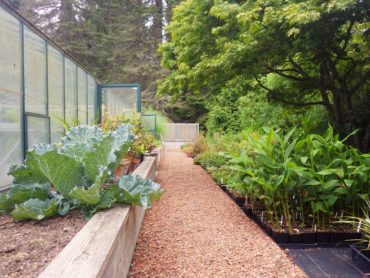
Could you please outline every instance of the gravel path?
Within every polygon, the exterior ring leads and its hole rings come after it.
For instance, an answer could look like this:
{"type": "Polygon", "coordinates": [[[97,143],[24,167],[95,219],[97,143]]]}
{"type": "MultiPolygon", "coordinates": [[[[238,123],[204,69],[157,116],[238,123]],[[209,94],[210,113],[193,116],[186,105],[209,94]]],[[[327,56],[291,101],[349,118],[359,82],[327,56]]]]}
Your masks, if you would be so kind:
{"type": "Polygon", "coordinates": [[[293,263],[286,253],[275,244],[272,240],[229,199],[201,167],[193,164],[192,159],[185,156],[179,149],[168,149],[159,169],[157,180],[167,191],[159,202],[155,204],[153,208],[147,211],[137,244],[129,275],[129,277],[306,277],[303,271],[293,263]]]}

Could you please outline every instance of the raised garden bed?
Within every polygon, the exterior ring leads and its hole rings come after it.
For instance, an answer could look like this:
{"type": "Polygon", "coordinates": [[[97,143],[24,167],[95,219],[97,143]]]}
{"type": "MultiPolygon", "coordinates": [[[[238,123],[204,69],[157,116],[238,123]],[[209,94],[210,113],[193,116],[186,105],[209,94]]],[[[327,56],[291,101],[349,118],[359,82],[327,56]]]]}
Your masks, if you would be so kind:
{"type": "MultiPolygon", "coordinates": [[[[120,205],[116,205],[114,208],[97,213],[47,267],[38,277],[69,277],[125,277],[128,272],[138,235],[145,212],[144,208],[138,206],[120,205]]],[[[156,171],[156,157],[146,157],[133,174],[141,176],[145,178],[154,179],[156,171]]]]}
{"type": "MultiPolygon", "coordinates": [[[[127,272],[145,210],[139,206],[117,205],[115,208],[98,213],[87,223],[83,218],[81,211],[75,210],[63,217],[54,217],[38,221],[31,221],[13,222],[9,215],[0,215],[0,277],[37,277],[43,271],[41,277],[75,277],[76,273],[80,273],[82,277],[96,277],[107,274],[111,277],[122,277],[122,273],[127,272]],[[52,263],[45,269],[49,262],[52,263]]],[[[147,157],[132,174],[154,179],[157,166],[157,157],[147,157]]]]}

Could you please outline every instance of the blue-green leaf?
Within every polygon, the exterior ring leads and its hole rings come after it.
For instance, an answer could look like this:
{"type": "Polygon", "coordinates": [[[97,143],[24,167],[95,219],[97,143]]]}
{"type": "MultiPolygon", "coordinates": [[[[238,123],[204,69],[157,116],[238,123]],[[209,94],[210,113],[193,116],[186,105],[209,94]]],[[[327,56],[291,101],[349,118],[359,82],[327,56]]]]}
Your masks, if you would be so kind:
{"type": "Polygon", "coordinates": [[[40,220],[44,219],[45,217],[49,217],[57,214],[58,210],[58,205],[56,200],[47,200],[45,201],[37,199],[31,199],[21,204],[17,204],[11,214],[13,220],[18,221],[27,219],[40,220]]]}
{"type": "Polygon", "coordinates": [[[18,204],[26,201],[26,200],[35,198],[38,199],[43,200],[47,199],[49,194],[50,184],[48,183],[42,184],[36,183],[32,183],[30,184],[17,184],[12,186],[12,187],[7,194],[7,195],[14,203],[18,204]]]}
{"type": "Polygon", "coordinates": [[[128,175],[122,177],[119,181],[119,187],[125,194],[117,200],[120,202],[139,205],[145,208],[150,208],[153,201],[157,201],[164,192],[164,190],[160,188],[160,185],[147,179],[145,179],[139,176],[128,175]]]}

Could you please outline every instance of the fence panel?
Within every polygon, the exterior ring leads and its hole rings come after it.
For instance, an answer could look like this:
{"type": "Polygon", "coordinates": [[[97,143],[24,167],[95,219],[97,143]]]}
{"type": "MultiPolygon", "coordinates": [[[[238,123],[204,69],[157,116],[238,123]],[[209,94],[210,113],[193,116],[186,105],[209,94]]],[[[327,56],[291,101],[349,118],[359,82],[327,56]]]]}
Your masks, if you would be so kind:
{"type": "Polygon", "coordinates": [[[199,123],[169,123],[168,125],[167,123],[166,131],[164,135],[164,141],[169,142],[192,142],[196,141],[196,140],[199,135],[199,123]]]}

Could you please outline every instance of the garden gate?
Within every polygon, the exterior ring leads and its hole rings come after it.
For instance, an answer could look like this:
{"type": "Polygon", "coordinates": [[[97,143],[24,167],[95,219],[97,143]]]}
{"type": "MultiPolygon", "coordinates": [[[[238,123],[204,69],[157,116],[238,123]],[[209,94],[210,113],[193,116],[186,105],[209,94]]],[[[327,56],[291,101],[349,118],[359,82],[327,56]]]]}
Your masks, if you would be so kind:
{"type": "Polygon", "coordinates": [[[196,141],[196,140],[199,135],[199,123],[169,123],[167,125],[163,140],[166,142],[192,142],[196,141]]]}

